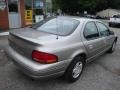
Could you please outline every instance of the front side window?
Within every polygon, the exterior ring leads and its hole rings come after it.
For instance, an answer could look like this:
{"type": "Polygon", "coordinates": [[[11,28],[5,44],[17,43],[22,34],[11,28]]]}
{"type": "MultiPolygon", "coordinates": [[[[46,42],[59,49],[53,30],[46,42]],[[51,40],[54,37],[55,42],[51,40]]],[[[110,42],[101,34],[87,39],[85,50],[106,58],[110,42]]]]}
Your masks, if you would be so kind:
{"type": "Polygon", "coordinates": [[[97,25],[99,29],[100,33],[100,35],[104,37],[109,35],[109,29],[103,24],[99,22],[97,22],[97,25]]]}
{"type": "Polygon", "coordinates": [[[90,22],[86,24],[84,31],[84,37],[88,40],[95,39],[99,37],[99,33],[96,26],[94,22],[90,22]]]}
{"type": "Polygon", "coordinates": [[[47,21],[43,21],[39,23],[38,24],[38,25],[33,26],[33,28],[39,31],[46,32],[47,33],[56,34],[64,36],[70,34],[76,29],[79,24],[79,21],[73,19],[67,18],[57,17],[59,18],[53,18],[47,21]]]}

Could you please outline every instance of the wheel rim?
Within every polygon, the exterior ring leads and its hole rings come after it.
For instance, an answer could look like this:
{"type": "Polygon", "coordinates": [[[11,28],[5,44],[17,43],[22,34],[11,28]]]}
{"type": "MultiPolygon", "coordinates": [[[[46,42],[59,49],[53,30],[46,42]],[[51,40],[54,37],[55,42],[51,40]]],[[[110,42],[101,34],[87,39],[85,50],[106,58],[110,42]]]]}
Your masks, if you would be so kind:
{"type": "Polygon", "coordinates": [[[115,42],[114,42],[112,47],[112,51],[114,51],[116,46],[115,42]]]}
{"type": "Polygon", "coordinates": [[[80,62],[77,62],[73,69],[73,70],[72,74],[73,78],[78,78],[80,75],[82,71],[83,65],[83,63],[79,61],[80,62]]]}

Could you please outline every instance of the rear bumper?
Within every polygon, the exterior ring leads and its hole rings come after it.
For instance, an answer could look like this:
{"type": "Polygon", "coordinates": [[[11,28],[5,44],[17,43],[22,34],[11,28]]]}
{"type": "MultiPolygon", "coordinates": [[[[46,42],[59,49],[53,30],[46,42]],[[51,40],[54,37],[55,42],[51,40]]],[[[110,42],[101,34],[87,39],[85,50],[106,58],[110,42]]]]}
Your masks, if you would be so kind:
{"type": "Polygon", "coordinates": [[[10,47],[9,46],[6,50],[6,53],[9,59],[13,61],[16,65],[17,66],[27,75],[33,78],[38,79],[45,79],[54,77],[58,77],[64,74],[64,73],[71,61],[72,60],[66,60],[62,61],[52,64],[41,64],[27,58],[21,55],[14,50],[10,47]]]}

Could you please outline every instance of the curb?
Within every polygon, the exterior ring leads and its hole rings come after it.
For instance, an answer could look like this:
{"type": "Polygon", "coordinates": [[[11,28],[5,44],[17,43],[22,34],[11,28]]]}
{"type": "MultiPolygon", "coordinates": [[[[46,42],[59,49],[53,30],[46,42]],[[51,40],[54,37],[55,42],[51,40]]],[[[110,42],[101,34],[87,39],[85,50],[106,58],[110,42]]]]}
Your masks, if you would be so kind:
{"type": "Polygon", "coordinates": [[[9,35],[9,32],[2,32],[4,33],[0,33],[0,36],[5,36],[9,35]]]}

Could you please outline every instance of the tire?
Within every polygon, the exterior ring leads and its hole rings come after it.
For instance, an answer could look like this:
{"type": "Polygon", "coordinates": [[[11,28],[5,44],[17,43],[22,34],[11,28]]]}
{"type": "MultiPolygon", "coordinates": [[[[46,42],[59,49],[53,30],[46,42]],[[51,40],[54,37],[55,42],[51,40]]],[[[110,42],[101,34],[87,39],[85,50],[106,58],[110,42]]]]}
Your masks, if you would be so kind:
{"type": "Polygon", "coordinates": [[[111,23],[109,23],[109,27],[112,27],[111,23]]]}
{"type": "Polygon", "coordinates": [[[84,65],[85,65],[84,60],[82,57],[78,56],[71,62],[71,63],[66,71],[64,75],[64,79],[69,82],[71,82],[71,83],[76,81],[77,80],[78,80],[81,75],[83,71],[84,65]]]}
{"type": "Polygon", "coordinates": [[[111,23],[109,23],[109,27],[114,27],[115,25],[111,23]]]}
{"type": "Polygon", "coordinates": [[[116,42],[114,41],[111,47],[108,51],[108,53],[113,53],[115,50],[116,46],[116,42]]]}

